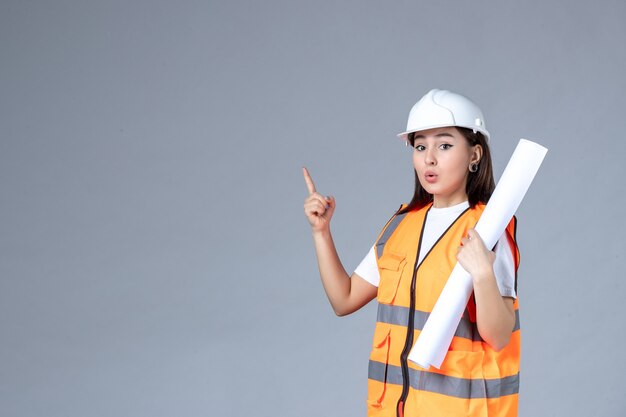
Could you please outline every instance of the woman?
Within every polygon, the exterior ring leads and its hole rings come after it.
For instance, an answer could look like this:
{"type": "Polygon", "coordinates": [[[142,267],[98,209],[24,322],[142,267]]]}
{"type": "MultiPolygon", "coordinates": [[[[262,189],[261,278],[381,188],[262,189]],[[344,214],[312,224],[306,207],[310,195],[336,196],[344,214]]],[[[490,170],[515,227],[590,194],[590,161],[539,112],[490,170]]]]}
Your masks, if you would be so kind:
{"type": "Polygon", "coordinates": [[[486,248],[480,237],[473,229],[494,189],[493,173],[488,143],[489,136],[481,110],[466,97],[444,90],[431,90],[411,109],[407,131],[398,135],[413,147],[413,164],[416,181],[414,196],[409,205],[402,205],[385,226],[371,250],[351,276],[344,270],[335,248],[329,226],[336,204],[335,199],[318,194],[306,167],[303,171],[309,194],[304,203],[304,211],[311,225],[322,283],[334,311],[340,316],[352,313],[376,297],[378,302],[378,315],[369,367],[368,394],[368,416],[516,416],[519,380],[520,335],[517,315],[516,276],[519,255],[515,241],[515,218],[511,222],[493,252],[486,248]],[[424,369],[407,359],[409,352],[457,261],[472,275],[474,292],[440,369],[424,369]]]}

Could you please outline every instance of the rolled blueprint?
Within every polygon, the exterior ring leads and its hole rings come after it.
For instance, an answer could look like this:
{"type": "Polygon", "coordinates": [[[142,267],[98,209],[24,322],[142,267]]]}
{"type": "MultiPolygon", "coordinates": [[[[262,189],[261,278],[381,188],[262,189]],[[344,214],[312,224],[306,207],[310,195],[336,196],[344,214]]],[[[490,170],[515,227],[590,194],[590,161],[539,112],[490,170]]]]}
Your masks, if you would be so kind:
{"type": "MultiPolygon", "coordinates": [[[[531,141],[521,139],[517,146],[475,228],[488,248],[494,247],[520,204],[536,174],[547,152],[546,148],[531,141]]],[[[457,262],[431,313],[409,355],[408,359],[427,369],[431,366],[439,369],[444,359],[473,289],[472,277],[457,262]]]]}

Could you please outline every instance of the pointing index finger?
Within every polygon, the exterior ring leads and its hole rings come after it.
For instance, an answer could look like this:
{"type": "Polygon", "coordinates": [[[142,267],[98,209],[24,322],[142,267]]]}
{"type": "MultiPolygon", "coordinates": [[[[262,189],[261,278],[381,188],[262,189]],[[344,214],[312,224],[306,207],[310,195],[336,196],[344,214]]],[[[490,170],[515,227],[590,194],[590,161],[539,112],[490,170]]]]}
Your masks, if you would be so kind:
{"type": "Polygon", "coordinates": [[[303,167],[303,172],[304,178],[310,195],[316,192],[316,189],[312,179],[306,167],[303,167]]]}

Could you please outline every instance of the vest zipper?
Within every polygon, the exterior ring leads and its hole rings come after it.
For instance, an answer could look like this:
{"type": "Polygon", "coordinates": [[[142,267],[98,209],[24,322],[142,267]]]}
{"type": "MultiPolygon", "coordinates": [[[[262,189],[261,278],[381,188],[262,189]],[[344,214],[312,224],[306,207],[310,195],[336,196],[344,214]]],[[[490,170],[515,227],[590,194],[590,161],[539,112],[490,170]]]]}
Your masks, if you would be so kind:
{"type": "MultiPolygon", "coordinates": [[[[408,361],[408,356],[413,345],[414,331],[415,294],[416,278],[421,263],[419,263],[419,255],[423,238],[424,230],[430,207],[425,214],[420,234],[415,263],[414,265],[410,291],[410,304],[408,321],[407,326],[407,335],[404,347],[400,357],[403,380],[403,389],[396,408],[397,417],[404,417],[404,407],[408,395],[410,384],[408,361]]],[[[422,263],[442,238],[452,227],[470,208],[468,207],[453,221],[437,240],[423,258],[422,263]]]]}
{"type": "Polygon", "coordinates": [[[403,380],[403,389],[396,408],[397,413],[397,417],[404,417],[404,407],[406,399],[408,395],[410,383],[409,377],[408,356],[413,343],[414,331],[415,289],[417,270],[420,268],[418,264],[424,230],[429,210],[425,214],[420,234],[416,257],[415,264],[414,264],[410,290],[410,304],[407,328],[407,336],[405,341],[405,345],[401,354],[400,358],[403,380]]]}

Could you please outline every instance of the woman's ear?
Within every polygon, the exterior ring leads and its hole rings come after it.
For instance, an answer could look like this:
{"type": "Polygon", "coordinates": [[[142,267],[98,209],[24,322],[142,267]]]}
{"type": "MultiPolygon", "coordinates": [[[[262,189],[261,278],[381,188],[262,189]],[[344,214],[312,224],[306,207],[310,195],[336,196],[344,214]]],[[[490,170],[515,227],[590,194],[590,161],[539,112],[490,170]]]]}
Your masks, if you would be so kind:
{"type": "Polygon", "coordinates": [[[483,153],[483,149],[481,145],[479,144],[478,144],[473,146],[471,159],[471,163],[475,163],[478,164],[482,158],[483,153]]]}

